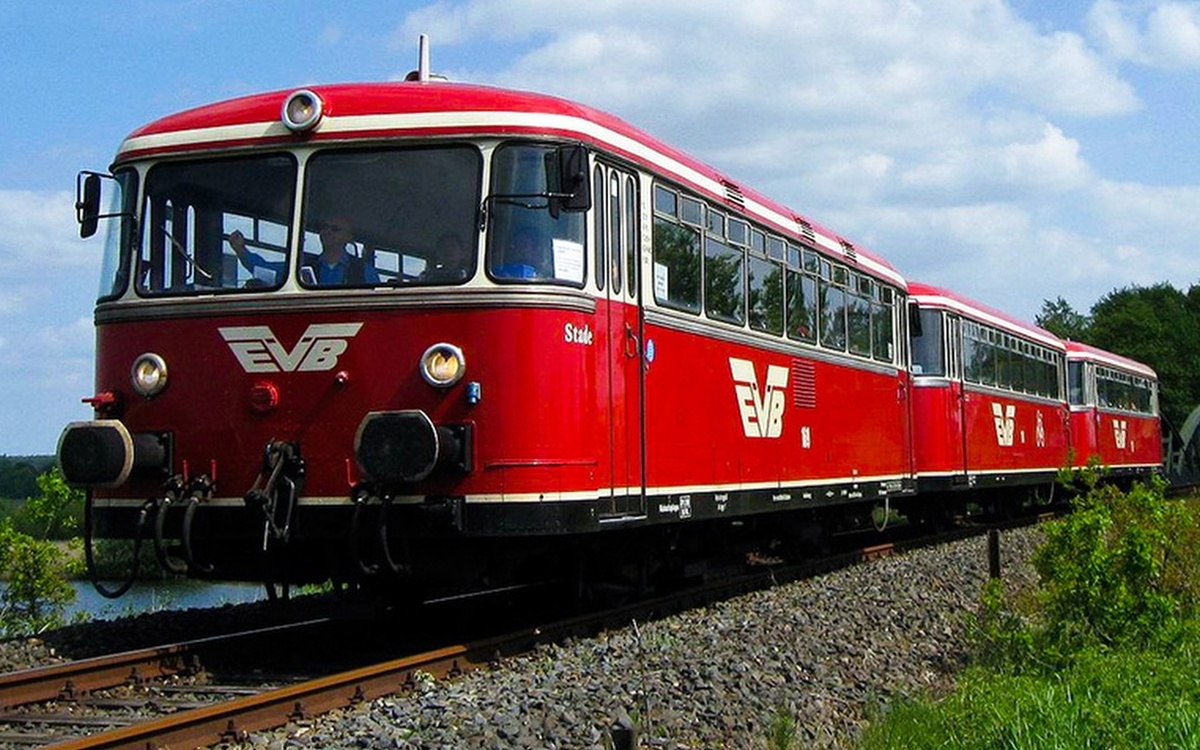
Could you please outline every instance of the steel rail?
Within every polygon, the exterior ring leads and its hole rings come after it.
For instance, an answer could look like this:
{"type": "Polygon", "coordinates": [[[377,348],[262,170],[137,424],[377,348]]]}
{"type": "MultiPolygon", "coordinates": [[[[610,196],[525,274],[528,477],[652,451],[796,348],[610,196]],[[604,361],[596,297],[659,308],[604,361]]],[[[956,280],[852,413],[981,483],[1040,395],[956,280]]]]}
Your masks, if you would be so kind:
{"type": "Polygon", "coordinates": [[[0,674],[0,711],[26,704],[57,699],[74,700],[93,691],[175,675],[191,673],[199,669],[198,657],[201,652],[237,642],[310,627],[328,622],[326,617],[301,622],[197,639],[184,642],[128,651],[49,666],[33,668],[0,674]]]}
{"type": "MultiPolygon", "coordinates": [[[[119,728],[53,745],[56,750],[103,748],[137,750],[167,746],[175,750],[243,740],[251,732],[279,726],[290,720],[318,715],[398,692],[417,683],[422,672],[441,678],[454,675],[469,667],[493,661],[514,642],[513,635],[469,645],[453,646],[264,692],[214,705],[182,712],[139,724],[119,728]]],[[[522,635],[539,637],[536,629],[522,635]]]]}

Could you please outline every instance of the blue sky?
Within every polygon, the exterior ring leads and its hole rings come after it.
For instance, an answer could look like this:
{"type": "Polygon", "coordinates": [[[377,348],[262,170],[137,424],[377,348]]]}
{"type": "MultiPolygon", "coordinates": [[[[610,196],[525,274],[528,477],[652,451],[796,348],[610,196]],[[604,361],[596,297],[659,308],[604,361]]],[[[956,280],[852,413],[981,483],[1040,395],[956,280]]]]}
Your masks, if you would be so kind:
{"type": "Polygon", "coordinates": [[[79,399],[92,394],[92,310],[99,269],[100,239],[78,241],[72,210],[74,177],[79,168],[104,169],[127,132],[166,113],[242,94],[321,82],[397,79],[416,65],[416,35],[431,34],[433,69],[455,79],[537,90],[573,98],[613,112],[890,259],[907,277],[949,287],[1030,320],[1046,298],[1062,296],[1083,312],[1114,288],[1167,281],[1185,289],[1200,278],[1200,2],[987,0],[598,0],[584,4],[548,0],[318,3],[215,0],[45,3],[19,0],[0,6],[0,158],[0,387],[0,454],[50,453],[65,422],[91,416],[79,399]]]}

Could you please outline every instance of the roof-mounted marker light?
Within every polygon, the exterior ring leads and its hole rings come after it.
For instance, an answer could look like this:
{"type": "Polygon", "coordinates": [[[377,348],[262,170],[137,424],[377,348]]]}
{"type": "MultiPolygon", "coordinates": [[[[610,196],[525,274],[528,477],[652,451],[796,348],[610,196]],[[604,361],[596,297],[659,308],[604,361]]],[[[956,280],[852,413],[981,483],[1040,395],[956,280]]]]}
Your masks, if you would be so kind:
{"type": "Polygon", "coordinates": [[[290,130],[297,133],[308,131],[315,127],[323,115],[323,102],[317,94],[307,89],[303,89],[294,92],[288,96],[283,105],[281,119],[284,125],[290,130]]]}

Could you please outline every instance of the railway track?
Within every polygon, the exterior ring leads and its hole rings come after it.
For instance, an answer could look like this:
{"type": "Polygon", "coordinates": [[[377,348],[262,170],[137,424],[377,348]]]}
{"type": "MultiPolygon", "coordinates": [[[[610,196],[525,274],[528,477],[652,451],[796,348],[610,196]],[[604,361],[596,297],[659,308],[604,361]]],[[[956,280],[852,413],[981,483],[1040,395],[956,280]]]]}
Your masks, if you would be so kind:
{"type": "MultiPolygon", "coordinates": [[[[877,535],[869,545],[794,566],[761,561],[744,575],[601,612],[513,630],[505,635],[439,648],[291,684],[275,681],[256,684],[218,685],[195,683],[192,678],[203,673],[203,654],[227,648],[232,641],[215,638],[4,675],[0,681],[0,718],[10,729],[0,732],[0,746],[17,747],[59,741],[54,748],[190,748],[241,741],[254,732],[412,689],[424,680],[448,678],[547,643],[660,617],[744,593],[894,554],[908,549],[947,542],[986,532],[990,528],[1024,525],[1043,519],[1045,515],[977,528],[958,528],[932,536],[879,542],[877,535]],[[36,701],[47,701],[44,713],[22,707],[36,701]]],[[[316,621],[288,626],[283,630],[302,637],[304,628],[320,627],[316,621]]],[[[271,636],[276,627],[237,635],[246,640],[271,636]]]]}

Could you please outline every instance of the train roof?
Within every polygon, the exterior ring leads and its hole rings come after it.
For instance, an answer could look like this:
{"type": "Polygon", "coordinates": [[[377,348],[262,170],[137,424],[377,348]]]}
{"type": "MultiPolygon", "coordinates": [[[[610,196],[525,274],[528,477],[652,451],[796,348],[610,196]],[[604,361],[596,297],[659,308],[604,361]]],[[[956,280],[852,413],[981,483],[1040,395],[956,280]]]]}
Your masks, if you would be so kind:
{"type": "Polygon", "coordinates": [[[1138,361],[1077,341],[1067,340],[1066,345],[1068,359],[1089,361],[1101,364],[1117,369],[1128,371],[1152,379],[1157,379],[1157,374],[1152,368],[1138,361]]]}
{"type": "Polygon", "coordinates": [[[215,149],[270,145],[286,146],[312,142],[344,142],[400,135],[437,137],[458,136],[550,135],[600,146],[673,180],[799,241],[804,241],[905,288],[905,279],[888,261],[761,194],[738,183],[705,164],[612,115],[572,101],[543,94],[460,83],[429,81],[316,85],[304,87],[321,98],[322,115],[315,127],[304,133],[291,132],[281,120],[284,103],[296,89],[257,94],[211,104],[163,117],[132,132],[120,145],[114,166],[139,157],[208,152],[215,149]]]}
{"type": "Polygon", "coordinates": [[[952,291],[924,283],[909,281],[908,288],[911,298],[920,304],[952,310],[983,323],[1004,329],[1012,333],[1034,339],[1040,343],[1059,350],[1065,350],[1065,342],[1049,331],[1027,322],[1018,319],[996,309],[952,291]]]}

